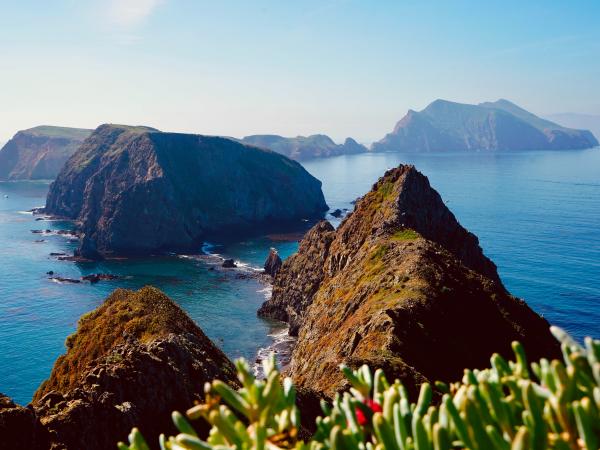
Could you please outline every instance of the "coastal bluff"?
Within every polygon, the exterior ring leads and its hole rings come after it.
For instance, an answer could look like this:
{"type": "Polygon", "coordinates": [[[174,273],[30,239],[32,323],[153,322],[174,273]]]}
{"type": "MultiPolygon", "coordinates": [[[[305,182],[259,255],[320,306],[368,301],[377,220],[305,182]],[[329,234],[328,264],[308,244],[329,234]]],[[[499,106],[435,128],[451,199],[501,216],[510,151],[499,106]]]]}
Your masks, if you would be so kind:
{"type": "Polygon", "coordinates": [[[69,157],[74,153],[87,137],[91,134],[92,130],[73,128],[49,126],[40,126],[20,131],[0,149],[0,180],[25,180],[54,179],[58,174],[69,157]]]}
{"type": "Polygon", "coordinates": [[[314,226],[301,241],[298,252],[284,261],[275,278],[272,298],[261,307],[258,315],[288,321],[291,334],[298,335],[288,372],[299,387],[329,398],[347,387],[338,367],[342,362],[354,368],[366,363],[373,368],[382,368],[389,379],[400,378],[413,393],[423,381],[450,380],[460,379],[464,367],[486,367],[493,352],[511,355],[511,341],[521,341],[532,358],[559,356],[558,348],[549,331],[549,325],[521,300],[510,295],[500,281],[495,265],[483,253],[476,237],[461,226],[426,178],[412,166],[402,165],[385,173],[367,194],[358,200],[355,208],[335,230],[326,220],[314,226]]]}
{"type": "Polygon", "coordinates": [[[86,140],[66,164],[48,192],[45,213],[75,220],[83,236],[78,253],[81,257],[96,258],[113,255],[147,254],[163,251],[195,251],[204,239],[217,235],[237,234],[281,227],[295,227],[320,218],[328,208],[321,189],[321,182],[308,173],[300,164],[272,151],[241,144],[225,138],[198,135],[161,132],[152,128],[115,125],[102,125],[86,140]]]}
{"type": "Polygon", "coordinates": [[[81,318],[76,332],[67,338],[67,352],[58,358],[49,377],[38,389],[31,404],[26,407],[17,406],[7,398],[0,396],[0,433],[5,444],[17,449],[109,450],[115,448],[117,440],[125,440],[132,427],[139,427],[151,443],[157,442],[159,432],[174,431],[170,415],[173,410],[183,411],[204,397],[203,384],[217,378],[236,385],[235,368],[225,355],[172,300],[155,288],[146,287],[136,291],[116,289],[101,306],[81,318]]]}

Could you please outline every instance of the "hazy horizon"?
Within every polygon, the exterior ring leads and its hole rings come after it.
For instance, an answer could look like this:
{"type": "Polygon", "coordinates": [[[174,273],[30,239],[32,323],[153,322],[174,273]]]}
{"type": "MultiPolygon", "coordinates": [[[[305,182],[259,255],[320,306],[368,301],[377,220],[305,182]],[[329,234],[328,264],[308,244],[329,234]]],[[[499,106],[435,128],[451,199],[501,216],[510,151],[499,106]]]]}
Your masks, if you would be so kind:
{"type": "Polygon", "coordinates": [[[8,140],[19,130],[43,124],[89,128],[105,123],[147,124],[162,130],[242,137],[251,134],[276,134],[290,136],[325,133],[338,142],[349,136],[367,144],[383,137],[409,109],[421,110],[437,97],[467,104],[507,99],[540,116],[568,113],[600,115],[600,29],[596,26],[600,13],[600,4],[588,0],[559,5],[542,2],[451,2],[412,2],[309,1],[298,4],[265,1],[253,2],[230,1],[218,3],[183,0],[59,0],[50,4],[31,0],[2,6],[0,18],[0,84],[0,143],[8,140]]]}

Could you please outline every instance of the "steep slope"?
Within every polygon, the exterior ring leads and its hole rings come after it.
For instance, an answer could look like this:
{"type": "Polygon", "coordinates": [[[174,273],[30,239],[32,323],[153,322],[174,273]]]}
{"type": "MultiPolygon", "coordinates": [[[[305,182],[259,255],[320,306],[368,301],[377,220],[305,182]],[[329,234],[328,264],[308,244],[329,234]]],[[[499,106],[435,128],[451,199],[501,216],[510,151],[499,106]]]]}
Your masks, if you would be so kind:
{"type": "Polygon", "coordinates": [[[510,295],[501,284],[494,265],[483,253],[476,237],[461,226],[423,175],[411,166],[402,166],[387,172],[356,205],[355,209],[335,231],[326,221],[316,225],[304,238],[297,253],[286,260],[276,278],[272,298],[261,309],[261,315],[289,321],[298,338],[289,370],[294,380],[302,387],[330,396],[344,386],[337,366],[343,362],[352,366],[363,364],[383,368],[391,379],[398,376],[412,389],[424,380],[451,380],[460,376],[464,367],[484,367],[493,351],[510,355],[510,341],[521,340],[533,358],[557,355],[557,347],[549,332],[547,322],[538,316],[522,301],[510,295]]]}
{"type": "Polygon", "coordinates": [[[569,129],[534,115],[506,100],[483,103],[477,105],[462,104],[438,99],[419,112],[410,110],[404,118],[398,122],[393,131],[372,146],[372,151],[423,151],[480,150],[525,150],[578,149],[594,147],[599,143],[589,131],[569,129]]]}
{"type": "Polygon", "coordinates": [[[45,212],[77,220],[84,235],[80,250],[81,256],[94,257],[110,254],[136,254],[164,250],[195,250],[202,239],[218,234],[237,233],[269,227],[301,224],[303,220],[319,218],[327,208],[319,181],[313,177],[299,164],[273,152],[242,144],[223,138],[160,132],[149,128],[101,125],[69,160],[49,190],[45,212]]]}
{"type": "Polygon", "coordinates": [[[55,178],[66,161],[77,149],[93,130],[47,126],[40,126],[31,129],[19,131],[0,151],[0,180],[51,179],[55,178]]]}
{"type": "Polygon", "coordinates": [[[138,426],[152,442],[156,442],[158,431],[172,430],[170,414],[173,410],[184,410],[203,397],[203,383],[218,378],[236,384],[235,369],[226,357],[176,304],[158,290],[148,287],[137,291],[117,290],[97,309],[81,318],[77,332],[67,339],[67,353],[57,359],[49,379],[37,390],[31,407],[20,411],[16,405],[4,412],[0,403],[0,415],[10,413],[10,417],[35,431],[29,439],[35,442],[51,441],[51,448],[72,449],[113,449],[117,440],[124,440],[133,426],[138,426]]]}
{"type": "Polygon", "coordinates": [[[546,116],[546,118],[551,121],[558,123],[565,127],[590,130],[597,140],[600,138],[600,115],[573,113],[557,113],[546,116]]]}
{"type": "Polygon", "coordinates": [[[269,149],[295,160],[305,160],[314,158],[335,156],[349,154],[363,153],[368,151],[366,147],[358,143],[351,138],[347,138],[343,144],[337,144],[327,136],[323,135],[300,136],[292,138],[288,138],[276,135],[253,135],[244,137],[241,142],[263,148],[269,149]]]}

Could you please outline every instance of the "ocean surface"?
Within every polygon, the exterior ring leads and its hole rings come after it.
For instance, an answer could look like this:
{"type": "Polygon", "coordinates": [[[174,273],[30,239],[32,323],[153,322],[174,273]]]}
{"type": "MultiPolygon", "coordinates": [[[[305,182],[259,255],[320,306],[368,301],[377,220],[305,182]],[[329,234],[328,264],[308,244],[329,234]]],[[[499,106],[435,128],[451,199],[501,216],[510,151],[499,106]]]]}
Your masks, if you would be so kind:
{"type": "MultiPolygon", "coordinates": [[[[258,351],[272,344],[274,336],[282,333],[282,325],[256,318],[256,310],[269,294],[269,288],[250,274],[261,267],[271,247],[276,247],[284,258],[295,251],[298,242],[279,236],[268,236],[205,246],[206,256],[183,255],[94,263],[60,261],[49,253],[71,253],[77,244],[56,231],[70,229],[70,223],[55,221],[38,221],[27,210],[44,204],[48,182],[10,182],[0,184],[0,391],[21,403],[27,403],[38,386],[49,374],[56,357],[64,352],[64,339],[75,330],[78,318],[84,313],[98,306],[113,289],[120,287],[134,289],[150,284],[157,286],[177,301],[216,343],[232,358],[243,356],[254,362],[258,351]],[[122,278],[96,283],[60,283],[49,279],[48,270],[58,276],[76,278],[92,273],[109,273],[122,278]],[[220,269],[220,256],[233,258],[241,263],[240,269],[220,269]],[[51,230],[33,234],[32,230],[51,230]]],[[[401,163],[412,163],[425,174],[463,225],[478,236],[485,253],[497,264],[504,283],[513,294],[524,298],[539,313],[579,338],[587,335],[600,336],[600,148],[582,151],[498,153],[408,154],[372,154],[345,156],[306,162],[303,166],[322,181],[326,200],[332,209],[351,209],[353,200],[366,192],[384,171],[401,163]]]]}

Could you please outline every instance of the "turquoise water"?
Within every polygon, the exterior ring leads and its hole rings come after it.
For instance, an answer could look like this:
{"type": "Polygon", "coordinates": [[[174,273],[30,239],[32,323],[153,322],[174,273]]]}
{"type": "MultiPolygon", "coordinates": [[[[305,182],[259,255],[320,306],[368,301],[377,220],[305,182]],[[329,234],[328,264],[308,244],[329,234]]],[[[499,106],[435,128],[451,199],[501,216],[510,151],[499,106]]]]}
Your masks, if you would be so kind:
{"type": "MultiPolygon", "coordinates": [[[[600,148],[587,151],[424,155],[380,154],[355,155],[307,162],[304,166],[322,182],[327,202],[333,208],[352,208],[350,201],[365,193],[383,172],[401,162],[413,163],[426,175],[464,226],[478,235],[484,250],[498,265],[501,277],[511,292],[526,299],[531,306],[552,322],[565,328],[578,337],[600,334],[600,148]]],[[[238,270],[208,270],[220,261],[215,257],[187,258],[178,256],[83,264],[56,260],[50,252],[71,252],[76,244],[61,236],[31,234],[32,229],[69,229],[68,223],[36,221],[24,211],[43,204],[48,185],[44,183],[0,183],[0,391],[23,403],[28,402],[40,382],[47,377],[57,356],[63,352],[65,338],[75,330],[78,316],[98,306],[115,287],[138,288],[149,283],[159,287],[179,303],[204,330],[230,357],[244,356],[253,360],[259,348],[269,345],[275,325],[257,318],[256,310],[269,292],[257,279],[238,277],[261,266],[271,246],[276,246],[284,258],[297,248],[297,243],[266,237],[216,245],[211,251],[243,262],[249,266],[238,270]],[[77,278],[88,273],[112,273],[126,278],[94,284],[60,284],[47,279],[49,269],[61,276],[77,278]]]]}

